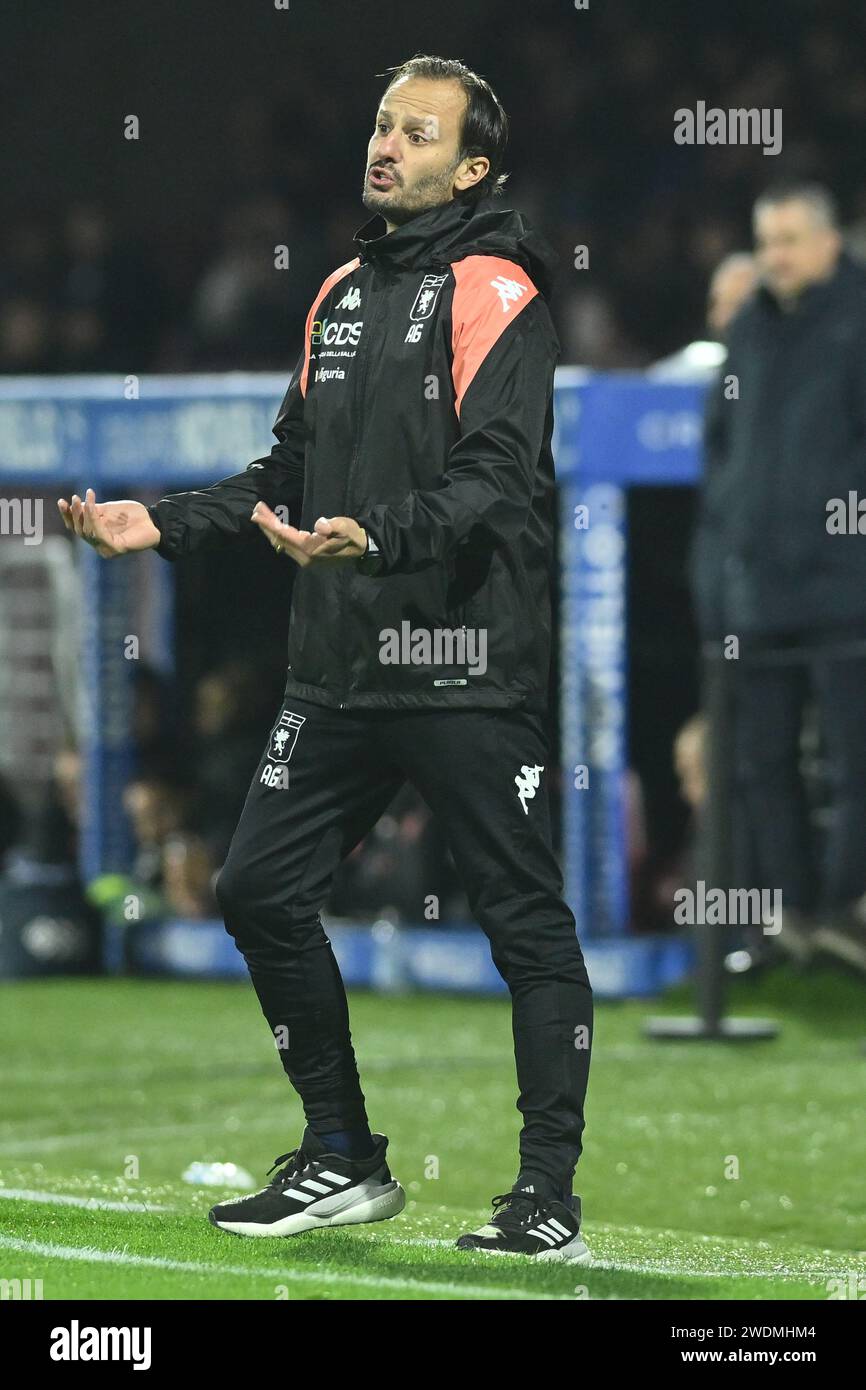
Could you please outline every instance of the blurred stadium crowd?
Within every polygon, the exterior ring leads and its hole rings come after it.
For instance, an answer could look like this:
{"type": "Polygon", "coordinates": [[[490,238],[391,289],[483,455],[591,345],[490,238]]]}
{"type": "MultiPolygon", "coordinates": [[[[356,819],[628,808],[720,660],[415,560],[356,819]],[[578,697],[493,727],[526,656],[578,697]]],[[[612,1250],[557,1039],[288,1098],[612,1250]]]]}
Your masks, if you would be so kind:
{"type": "MultiPolygon", "coordinates": [[[[747,243],[750,205],[771,177],[819,178],[836,192],[852,241],[866,242],[866,10],[845,0],[758,6],[731,3],[717,10],[676,4],[658,9],[628,2],[592,7],[577,20],[566,6],[541,0],[480,35],[476,52],[466,53],[500,90],[511,119],[509,196],[542,227],[562,256],[553,305],[565,361],[599,368],[643,366],[700,334],[707,279],[720,258],[747,243]],[[783,152],[767,158],[757,146],[683,146],[673,143],[673,112],[701,101],[724,108],[781,108],[785,116],[783,152]],[[589,270],[574,271],[575,246],[589,248],[589,270]]],[[[202,171],[201,213],[181,235],[167,224],[164,206],[125,206],[89,196],[86,178],[79,198],[66,207],[30,204],[7,224],[0,275],[0,370],[5,372],[164,371],[289,368],[294,363],[307,309],[325,274],[352,254],[351,237],[366,218],[359,197],[371,111],[339,90],[343,76],[359,77],[350,55],[334,53],[325,100],[317,70],[292,71],[291,80],[227,105],[210,169],[202,171]],[[291,268],[274,276],[274,246],[288,246],[291,268]]]]}
{"type": "MultiPolygon", "coordinates": [[[[273,718],[275,699],[268,680],[250,660],[230,660],[197,678],[188,714],[177,706],[174,688],[143,662],[135,675],[134,740],[137,769],[124,791],[123,808],[131,826],[134,852],[127,874],[111,874],[88,886],[88,898],[106,915],[122,925],[125,895],[135,892],[142,906],[142,919],[219,917],[211,882],[224,859],[273,718]]],[[[407,787],[340,870],[329,905],[332,916],[410,924],[419,917],[419,903],[435,883],[443,920],[460,919],[469,913],[441,836],[426,807],[407,787]]],[[[52,779],[32,814],[23,814],[9,782],[0,777],[0,857],[14,881],[45,881],[76,880],[83,790],[82,759],[72,740],[55,753],[52,779]]]]}

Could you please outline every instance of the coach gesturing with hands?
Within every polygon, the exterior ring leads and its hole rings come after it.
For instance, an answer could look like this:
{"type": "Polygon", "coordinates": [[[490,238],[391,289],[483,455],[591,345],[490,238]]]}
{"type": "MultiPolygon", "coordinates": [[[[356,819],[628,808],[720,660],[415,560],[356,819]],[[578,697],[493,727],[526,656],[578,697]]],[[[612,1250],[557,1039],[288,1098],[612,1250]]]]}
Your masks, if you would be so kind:
{"type": "Polygon", "coordinates": [[[511,994],[521,1130],[519,1172],[511,1189],[496,1196],[491,1221],[458,1239],[458,1247],[501,1250],[544,1259],[587,1259],[572,1178],[581,1149],[592,1030],[592,995],[551,841],[548,788],[551,771],[547,729],[555,491],[552,451],[554,371],[560,348],[547,305],[553,255],[520,213],[499,207],[508,119],[489,85],[460,62],[419,56],[395,71],[378,107],[365,163],[362,199],[371,217],[355,236],[356,255],[326,278],[307,316],[303,348],[275,423],[272,454],[207,489],[168,496],[147,509],[151,531],[133,503],[74,503],[68,523],[107,556],[152,546],[169,561],[259,530],[299,568],[293,588],[286,692],[215,889],[229,931],[243,954],[287,1075],[302,1099],[307,1125],[299,1146],[277,1160],[278,1173],[260,1194],[214,1207],[211,1222],[241,1235],[279,1235],[394,1216],[405,1200],[385,1161],[387,1138],[370,1132],[356,1064],[342,979],[319,916],[339,861],[366,834],[407,779],[415,785],[441,821],[473,909],[511,994]],[[410,629],[408,655],[385,659],[387,636],[410,629]],[[301,508],[298,528],[279,520],[280,508],[301,508]],[[484,663],[466,661],[483,639],[484,663]]]}

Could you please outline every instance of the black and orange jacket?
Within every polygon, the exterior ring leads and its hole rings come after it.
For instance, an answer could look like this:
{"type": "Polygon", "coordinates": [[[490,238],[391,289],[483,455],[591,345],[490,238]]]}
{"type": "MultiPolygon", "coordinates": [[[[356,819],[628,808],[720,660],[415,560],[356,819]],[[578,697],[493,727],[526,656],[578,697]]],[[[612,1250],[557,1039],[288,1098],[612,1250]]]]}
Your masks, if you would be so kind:
{"type": "Polygon", "coordinates": [[[168,496],[149,510],[163,537],[157,551],[170,560],[256,529],[249,517],[256,500],[291,507],[301,501],[300,525],[310,530],[319,516],[349,515],[368,531],[371,552],[360,561],[306,566],[295,575],[289,638],[288,694],[341,709],[544,706],[549,672],[555,483],[551,449],[554,369],[560,349],[546,300],[554,253],[521,215],[489,197],[474,205],[451,200],[387,234],[378,215],[355,236],[358,255],[326,278],[307,318],[304,347],[273,428],[278,441],[269,456],[207,489],[168,496]]]}

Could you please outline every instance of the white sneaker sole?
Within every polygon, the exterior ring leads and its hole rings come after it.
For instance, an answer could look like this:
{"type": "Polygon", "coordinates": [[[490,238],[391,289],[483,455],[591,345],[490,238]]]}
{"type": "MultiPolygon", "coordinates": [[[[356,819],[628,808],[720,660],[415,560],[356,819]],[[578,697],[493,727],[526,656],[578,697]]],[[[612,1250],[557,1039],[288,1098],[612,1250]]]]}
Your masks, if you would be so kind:
{"type": "Polygon", "coordinates": [[[506,1250],[493,1247],[478,1247],[460,1251],[460,1253],[476,1253],[501,1257],[511,1257],[519,1259],[529,1259],[535,1261],[558,1262],[568,1262],[581,1265],[592,1264],[592,1255],[579,1234],[560,1248],[544,1250],[533,1254],[526,1252],[506,1250]]]}
{"type": "Polygon", "coordinates": [[[559,1249],[540,1252],[531,1258],[542,1261],[561,1261],[579,1264],[590,1264],[593,1256],[579,1235],[559,1249]]]}
{"type": "Polygon", "coordinates": [[[405,1208],[405,1192],[397,1181],[385,1185],[369,1183],[358,1184],[349,1192],[343,1194],[347,1204],[335,1210],[333,1206],[333,1198],[325,1199],[332,1208],[327,1214],[315,1215],[315,1206],[325,1205],[317,1203],[301,1212],[292,1214],[274,1223],[267,1224],[232,1220],[215,1220],[211,1223],[218,1228],[235,1234],[256,1237],[283,1237],[331,1227],[370,1223],[393,1218],[405,1208]]]}

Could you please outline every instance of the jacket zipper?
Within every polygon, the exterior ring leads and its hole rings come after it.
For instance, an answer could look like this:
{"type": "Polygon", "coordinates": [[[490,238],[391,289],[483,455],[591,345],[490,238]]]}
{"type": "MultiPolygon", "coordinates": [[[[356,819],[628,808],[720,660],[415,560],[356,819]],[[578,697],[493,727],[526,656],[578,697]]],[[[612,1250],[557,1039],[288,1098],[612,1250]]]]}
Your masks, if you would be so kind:
{"type": "MultiPolygon", "coordinates": [[[[354,412],[356,424],[355,445],[347,473],[345,491],[345,503],[347,516],[349,511],[349,501],[353,474],[361,452],[363,411],[370,353],[370,344],[373,338],[373,331],[381,315],[382,302],[386,300],[385,285],[382,286],[381,302],[374,300],[374,312],[369,321],[369,331],[359,352],[358,375],[358,382],[355,393],[354,412]]],[[[344,694],[348,694],[348,643],[345,639],[342,644],[344,656],[343,670],[344,680],[344,694]]],[[[340,591],[340,624],[345,630],[345,597],[348,577],[348,573],[340,591]]],[[[374,261],[369,261],[372,273],[371,291],[375,292],[380,277],[374,261]]],[[[345,704],[342,700],[339,705],[340,710],[345,709],[345,704]]]]}

